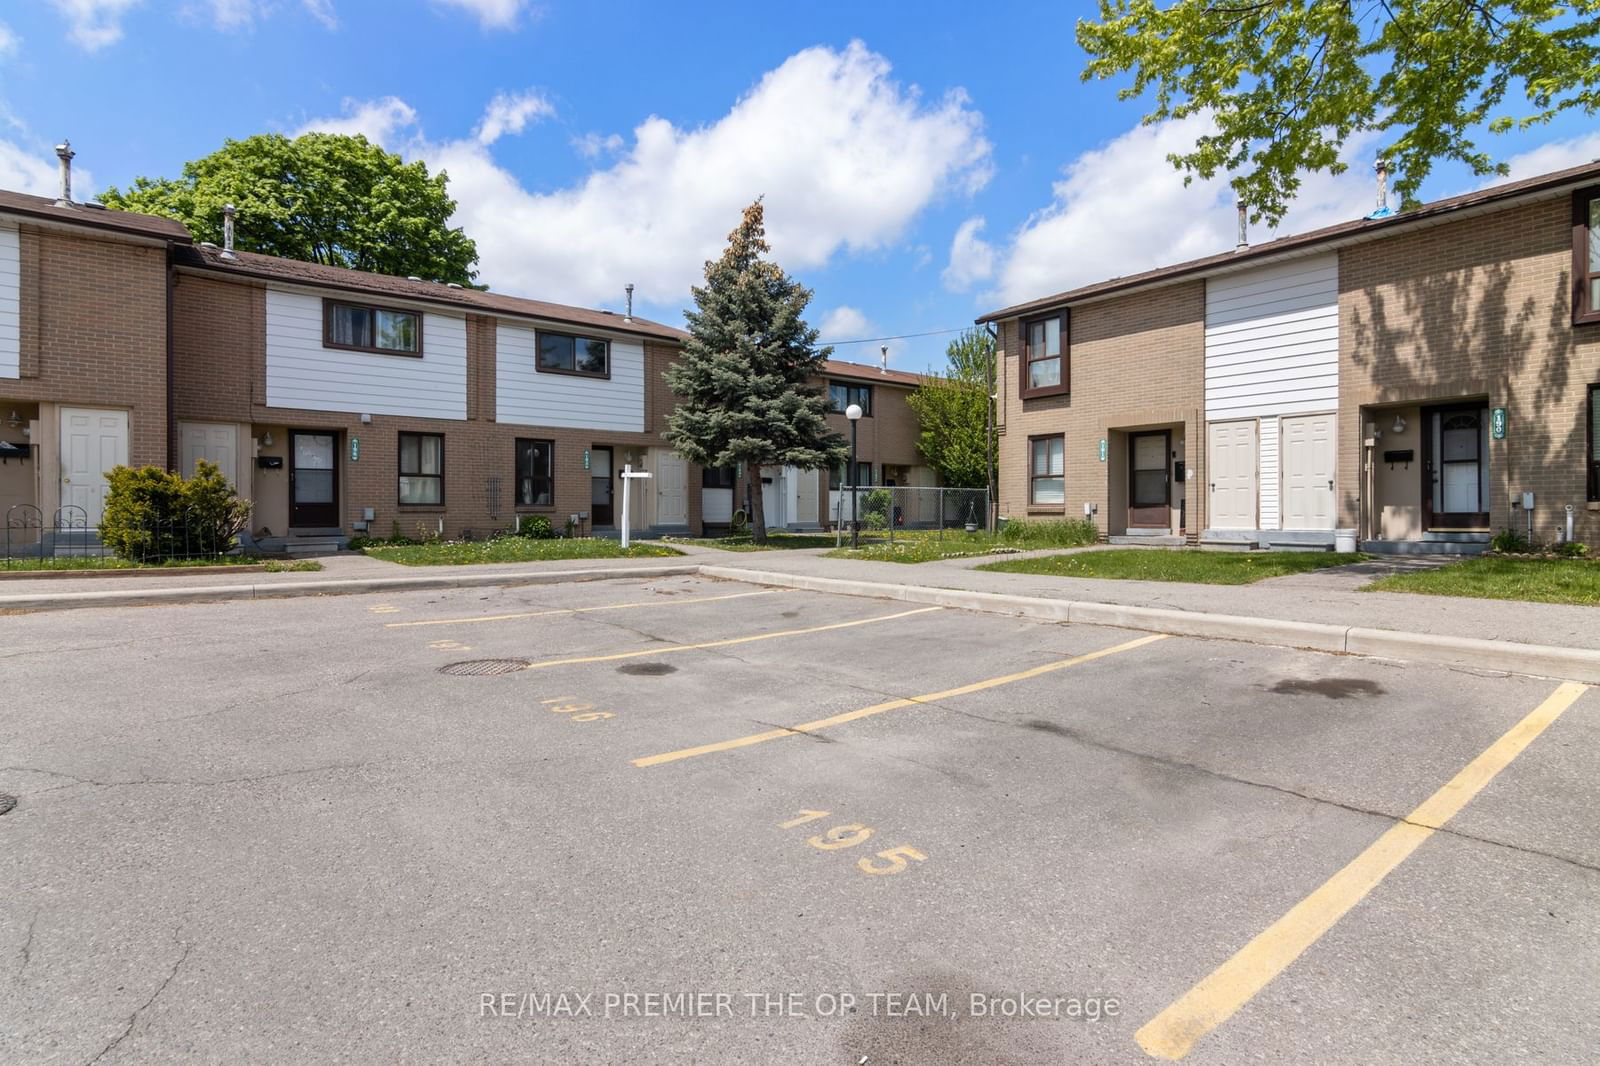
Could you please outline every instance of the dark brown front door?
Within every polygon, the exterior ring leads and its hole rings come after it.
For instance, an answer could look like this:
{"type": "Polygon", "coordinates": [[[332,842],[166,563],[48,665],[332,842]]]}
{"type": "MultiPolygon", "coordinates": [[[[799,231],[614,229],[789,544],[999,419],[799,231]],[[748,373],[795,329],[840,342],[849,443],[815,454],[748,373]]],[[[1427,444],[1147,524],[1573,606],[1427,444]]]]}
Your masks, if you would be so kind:
{"type": "Polygon", "coordinates": [[[1129,434],[1129,505],[1128,526],[1136,528],[1170,528],[1170,486],[1169,471],[1170,431],[1129,434]]]}
{"type": "Polygon", "coordinates": [[[592,447],[591,452],[591,527],[608,527],[614,525],[612,464],[613,456],[611,447],[592,447]]]}
{"type": "Polygon", "coordinates": [[[1479,403],[1427,409],[1423,411],[1423,496],[1425,528],[1430,531],[1483,531],[1489,528],[1487,488],[1487,468],[1488,409],[1479,403]]]}
{"type": "Polygon", "coordinates": [[[339,526],[336,471],[337,437],[334,433],[290,431],[290,528],[335,528],[339,526]]]}

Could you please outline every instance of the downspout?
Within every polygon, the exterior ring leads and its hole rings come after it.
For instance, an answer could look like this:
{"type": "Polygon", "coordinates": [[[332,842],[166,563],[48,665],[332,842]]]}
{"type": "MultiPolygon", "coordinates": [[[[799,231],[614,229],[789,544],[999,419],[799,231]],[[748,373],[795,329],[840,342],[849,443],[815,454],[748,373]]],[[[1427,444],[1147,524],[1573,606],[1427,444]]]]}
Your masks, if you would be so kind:
{"type": "Polygon", "coordinates": [[[174,311],[174,299],[173,295],[177,280],[172,244],[168,242],[166,249],[167,269],[166,304],[166,336],[165,340],[166,374],[165,392],[166,402],[166,438],[167,470],[174,470],[178,465],[177,450],[178,446],[174,402],[175,393],[174,376],[174,364],[175,358],[173,333],[174,311]]]}
{"type": "Polygon", "coordinates": [[[990,322],[982,325],[992,344],[992,352],[986,372],[985,385],[986,430],[985,442],[987,499],[986,529],[992,534],[995,530],[997,509],[994,452],[995,402],[995,381],[998,371],[998,333],[990,322]]]}

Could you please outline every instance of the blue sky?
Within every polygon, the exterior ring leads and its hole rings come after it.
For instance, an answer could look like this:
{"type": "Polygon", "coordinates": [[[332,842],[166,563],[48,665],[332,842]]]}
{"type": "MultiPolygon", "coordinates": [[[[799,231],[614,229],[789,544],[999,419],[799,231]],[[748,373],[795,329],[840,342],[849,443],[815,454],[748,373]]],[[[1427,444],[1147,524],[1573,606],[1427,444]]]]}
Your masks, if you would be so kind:
{"type": "MultiPolygon", "coordinates": [[[[640,313],[676,323],[703,261],[719,249],[745,202],[764,194],[776,257],[816,292],[812,316],[829,341],[946,330],[1001,304],[1233,246],[1233,202],[1222,182],[1186,187],[1163,158],[1193,136],[1193,128],[1139,128],[1140,107],[1116,100],[1116,84],[1084,84],[1072,27],[1090,4],[820,3],[804,5],[592,3],[489,0],[40,0],[0,7],[0,187],[53,191],[55,140],[68,135],[78,152],[80,197],[142,175],[167,176],[230,137],[314,128],[364,132],[397,152],[449,169],[463,224],[482,252],[481,281],[518,295],[596,306],[619,306],[624,283],[637,284],[640,313]]],[[[1292,232],[1357,216],[1372,208],[1371,141],[1351,145],[1351,171],[1339,179],[1313,175],[1284,226],[1292,232]]],[[[1600,136],[1580,115],[1491,143],[1521,177],[1600,156],[1600,136]]],[[[913,371],[943,364],[944,334],[893,342],[893,364],[913,371]]],[[[1441,167],[1423,191],[1431,199],[1484,184],[1458,168],[1441,167]]],[[[838,357],[873,361],[878,344],[840,346],[838,357]]]]}

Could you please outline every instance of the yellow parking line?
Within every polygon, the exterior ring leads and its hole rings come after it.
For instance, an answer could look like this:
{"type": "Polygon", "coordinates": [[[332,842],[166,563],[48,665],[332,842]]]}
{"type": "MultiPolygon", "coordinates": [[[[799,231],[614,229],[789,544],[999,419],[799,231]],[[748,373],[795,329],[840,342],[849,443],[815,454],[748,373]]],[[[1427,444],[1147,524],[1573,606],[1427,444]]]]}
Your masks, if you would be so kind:
{"type": "Polygon", "coordinates": [[[778,729],[734,739],[631,760],[636,767],[648,767],[816,731],[820,729],[895,710],[934,702],[1018,682],[1146,645],[1165,638],[1163,634],[1155,634],[1097,651],[1015,673],[921,696],[893,700],[783,729],[778,729]]]}
{"type": "Polygon", "coordinates": [[[1226,1021],[1315,942],[1453,816],[1586,691],[1586,684],[1565,683],[1441,788],[1332,877],[1185,994],[1135,1033],[1135,1039],[1150,1057],[1179,1060],[1191,1050],[1196,1041],[1226,1021]]]}
{"type": "Polygon", "coordinates": [[[479,616],[449,619],[412,621],[385,624],[385,628],[402,628],[422,626],[452,625],[512,620],[633,608],[654,607],[665,607],[723,601],[792,591],[787,589],[767,589],[758,591],[674,600],[662,600],[644,601],[566,609],[555,609],[488,616],[479,616]]]}
{"type": "Polygon", "coordinates": [[[609,661],[645,656],[654,656],[683,651],[714,648],[785,637],[803,635],[879,623],[935,611],[943,611],[943,607],[934,606],[916,609],[883,616],[798,629],[765,633],[742,637],[692,644],[672,644],[628,652],[553,660],[531,664],[524,670],[535,670],[558,666],[609,661]]]}

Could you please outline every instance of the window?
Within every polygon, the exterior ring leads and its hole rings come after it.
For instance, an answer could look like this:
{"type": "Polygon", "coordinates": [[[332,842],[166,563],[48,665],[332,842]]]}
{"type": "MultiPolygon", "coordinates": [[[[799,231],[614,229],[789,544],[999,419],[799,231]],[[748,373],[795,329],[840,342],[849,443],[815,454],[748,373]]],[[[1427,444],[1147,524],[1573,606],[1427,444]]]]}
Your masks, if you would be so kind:
{"type": "MultiPolygon", "coordinates": [[[[832,492],[851,486],[844,480],[850,464],[846,463],[829,470],[829,488],[832,492]]],[[[873,483],[873,465],[869,462],[857,462],[856,467],[856,478],[854,485],[861,487],[870,487],[873,483]]]]}
{"type": "Polygon", "coordinates": [[[516,505],[522,507],[553,507],[553,442],[545,440],[516,439],[515,447],[516,505]]]}
{"type": "Polygon", "coordinates": [[[1589,386],[1588,395],[1588,500],[1593,501],[1600,501],[1600,384],[1589,386]]]}
{"type": "Polygon", "coordinates": [[[443,478],[444,437],[437,434],[399,433],[399,503],[405,505],[442,505],[444,501],[443,478]]]}
{"type": "Polygon", "coordinates": [[[833,413],[844,413],[849,405],[854,404],[860,406],[864,417],[872,415],[872,387],[868,385],[855,385],[838,382],[829,382],[829,410],[833,413]]]}
{"type": "Polygon", "coordinates": [[[702,487],[709,489],[734,489],[738,471],[733,467],[720,468],[716,467],[704,467],[702,473],[702,487]]]}
{"type": "Polygon", "coordinates": [[[1050,317],[1020,322],[1023,344],[1020,396],[1024,398],[1066,394],[1069,390],[1069,378],[1066,354],[1067,338],[1067,316],[1064,312],[1050,317]]]}
{"type": "Polygon", "coordinates": [[[565,373],[605,378],[609,378],[609,342],[603,339],[538,331],[537,336],[537,370],[542,372],[565,373]]]}
{"type": "Polygon", "coordinates": [[[1030,483],[1029,502],[1034,505],[1049,506],[1065,506],[1064,481],[1064,437],[1060,436],[1030,438],[1030,483]]]}
{"type": "Polygon", "coordinates": [[[1592,187],[1575,193],[1573,203],[1573,323],[1579,324],[1600,322],[1600,187],[1592,187]]]}
{"type": "Polygon", "coordinates": [[[421,315],[415,312],[324,300],[324,346],[329,347],[391,355],[421,357],[421,315]]]}

